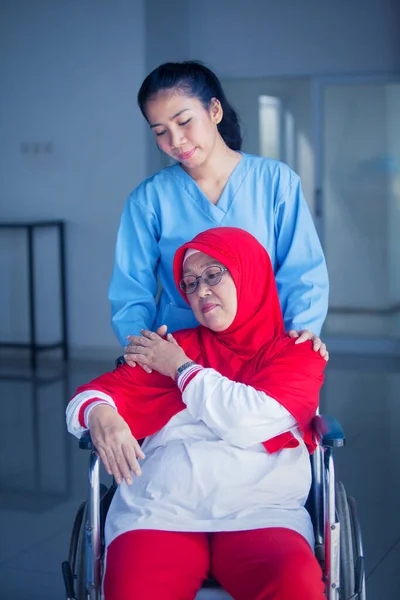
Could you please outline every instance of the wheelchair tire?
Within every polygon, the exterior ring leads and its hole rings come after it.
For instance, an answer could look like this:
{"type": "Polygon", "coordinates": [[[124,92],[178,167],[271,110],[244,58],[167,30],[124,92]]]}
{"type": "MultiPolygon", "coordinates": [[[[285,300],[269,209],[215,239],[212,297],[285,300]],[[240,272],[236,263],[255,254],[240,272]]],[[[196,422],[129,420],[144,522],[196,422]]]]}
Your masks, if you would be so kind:
{"type": "Polygon", "coordinates": [[[87,600],[88,596],[86,588],[86,524],[88,516],[87,513],[87,505],[85,501],[83,517],[79,534],[76,557],[75,570],[74,568],[75,590],[76,600],[87,600]]]}
{"type": "Polygon", "coordinates": [[[68,561],[70,565],[72,573],[76,572],[75,571],[77,550],[80,532],[84,514],[85,508],[86,503],[84,501],[79,507],[75,518],[71,535],[70,542],[68,557],[68,561]]]}
{"type": "Polygon", "coordinates": [[[356,502],[353,497],[348,497],[348,501],[353,528],[355,553],[355,581],[357,597],[357,600],[366,600],[365,562],[361,529],[358,517],[356,502]]]}
{"type": "Polygon", "coordinates": [[[356,556],[355,551],[354,535],[352,519],[347,496],[343,483],[339,481],[336,485],[335,495],[336,497],[336,508],[337,518],[340,524],[340,600],[349,600],[354,597],[355,589],[355,560],[356,556]]]}

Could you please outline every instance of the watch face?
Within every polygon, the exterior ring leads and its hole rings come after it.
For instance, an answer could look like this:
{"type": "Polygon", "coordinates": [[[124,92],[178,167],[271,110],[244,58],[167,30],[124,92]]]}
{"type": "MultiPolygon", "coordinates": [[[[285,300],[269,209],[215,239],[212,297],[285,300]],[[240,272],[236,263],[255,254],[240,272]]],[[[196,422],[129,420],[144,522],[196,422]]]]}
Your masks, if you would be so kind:
{"type": "Polygon", "coordinates": [[[191,365],[196,363],[192,362],[194,361],[191,361],[184,364],[176,370],[179,375],[191,365]]]}

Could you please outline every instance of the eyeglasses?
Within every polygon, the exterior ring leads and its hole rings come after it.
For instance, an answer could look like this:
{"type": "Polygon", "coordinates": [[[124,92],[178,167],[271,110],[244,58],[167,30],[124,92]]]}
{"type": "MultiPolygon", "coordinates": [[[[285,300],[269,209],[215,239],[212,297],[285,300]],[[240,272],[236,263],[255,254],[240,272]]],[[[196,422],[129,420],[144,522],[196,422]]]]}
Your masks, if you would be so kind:
{"type": "Polygon", "coordinates": [[[202,279],[206,285],[210,286],[214,286],[218,284],[221,280],[224,273],[229,270],[225,267],[215,266],[209,266],[204,270],[200,276],[190,276],[183,277],[179,283],[179,286],[182,291],[188,295],[194,293],[197,289],[199,284],[199,280],[202,279]]]}

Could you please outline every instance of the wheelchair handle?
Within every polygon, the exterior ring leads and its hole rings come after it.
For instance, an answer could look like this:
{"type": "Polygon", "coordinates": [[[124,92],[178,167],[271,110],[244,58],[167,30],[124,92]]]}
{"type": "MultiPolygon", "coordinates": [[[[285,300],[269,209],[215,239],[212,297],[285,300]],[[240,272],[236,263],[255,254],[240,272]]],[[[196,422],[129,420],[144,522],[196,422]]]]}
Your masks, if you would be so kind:
{"type": "Polygon", "coordinates": [[[312,422],[312,427],[315,434],[316,434],[320,441],[321,446],[334,448],[337,447],[343,447],[345,444],[345,438],[343,430],[338,420],[334,417],[326,415],[316,415],[312,422]]]}
{"type": "Polygon", "coordinates": [[[79,448],[85,450],[92,450],[94,449],[94,445],[91,438],[90,431],[88,430],[83,433],[83,434],[79,440],[79,448]]]}

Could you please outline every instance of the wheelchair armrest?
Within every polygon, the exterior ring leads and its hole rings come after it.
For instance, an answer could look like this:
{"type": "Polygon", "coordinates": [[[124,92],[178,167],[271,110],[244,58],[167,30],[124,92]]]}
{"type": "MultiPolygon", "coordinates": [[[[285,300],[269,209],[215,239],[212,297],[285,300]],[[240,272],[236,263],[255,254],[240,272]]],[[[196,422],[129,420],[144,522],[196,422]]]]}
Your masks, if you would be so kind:
{"type": "Polygon", "coordinates": [[[319,439],[322,446],[337,447],[343,447],[345,444],[345,436],[339,421],[334,417],[326,415],[316,415],[313,420],[312,425],[314,432],[319,439]]]}
{"type": "Polygon", "coordinates": [[[79,440],[79,448],[85,450],[93,450],[94,446],[91,439],[90,431],[88,430],[84,432],[82,436],[79,440]]]}

